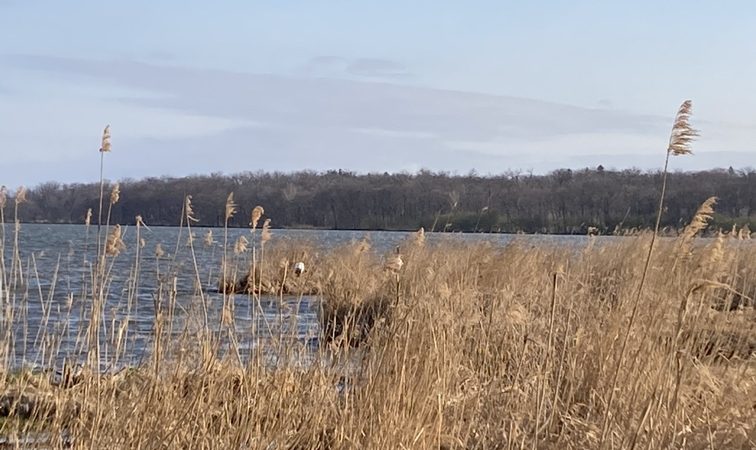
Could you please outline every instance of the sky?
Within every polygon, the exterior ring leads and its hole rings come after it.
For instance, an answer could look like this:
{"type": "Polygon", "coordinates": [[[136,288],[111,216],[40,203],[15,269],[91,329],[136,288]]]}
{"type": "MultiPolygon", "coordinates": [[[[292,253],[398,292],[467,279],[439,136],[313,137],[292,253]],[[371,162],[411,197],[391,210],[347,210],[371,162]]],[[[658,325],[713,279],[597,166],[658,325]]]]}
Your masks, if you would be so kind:
{"type": "Polygon", "coordinates": [[[99,179],[99,145],[103,126],[111,124],[113,151],[106,155],[105,176],[110,179],[191,174],[342,169],[364,172],[439,170],[461,173],[495,174],[510,171],[545,173],[554,169],[591,167],[656,169],[662,166],[673,116],[683,99],[694,101],[693,125],[702,132],[692,155],[673,159],[672,170],[756,167],[756,3],[748,1],[545,1],[533,2],[436,0],[432,1],[226,1],[170,0],[94,1],[0,0],[0,185],[35,185],[44,181],[87,182],[99,179]]]}

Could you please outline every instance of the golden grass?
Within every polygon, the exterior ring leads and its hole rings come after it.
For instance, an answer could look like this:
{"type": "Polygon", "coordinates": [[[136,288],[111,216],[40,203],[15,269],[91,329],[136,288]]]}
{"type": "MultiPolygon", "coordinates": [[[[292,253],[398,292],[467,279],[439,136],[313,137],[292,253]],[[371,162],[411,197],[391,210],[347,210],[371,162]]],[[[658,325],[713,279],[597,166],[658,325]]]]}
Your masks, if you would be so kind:
{"type": "MultiPolygon", "coordinates": [[[[533,245],[525,237],[503,247],[490,244],[464,244],[451,238],[438,245],[427,245],[423,233],[410,237],[400,247],[403,266],[388,271],[383,267],[397,254],[376,255],[365,241],[324,252],[307,243],[269,240],[264,263],[257,262],[257,282],[317,285],[322,301],[322,343],[314,365],[283,364],[273,367],[255,352],[245,361],[229,356],[213,356],[218,336],[200,332],[175,342],[161,340],[151,363],[110,376],[84,370],[73,383],[54,385],[46,375],[14,377],[7,366],[0,387],[10,403],[23,394],[40,400],[25,420],[4,421],[0,433],[9,436],[42,429],[52,433],[51,446],[97,447],[242,448],[598,448],[605,414],[609,416],[606,444],[614,448],[751,448],[754,444],[756,315],[751,307],[756,277],[756,248],[737,230],[691,247],[686,255],[678,251],[686,236],[657,242],[635,322],[629,336],[610,411],[605,410],[643,267],[651,233],[613,239],[589,238],[584,248],[533,245]],[[292,277],[286,267],[300,260],[310,269],[300,278],[292,277]],[[736,298],[747,299],[736,309],[729,308],[736,298]]],[[[222,317],[213,318],[233,333],[233,319],[224,307],[222,317]]],[[[249,263],[241,254],[230,265],[243,272],[249,263]]],[[[240,295],[226,302],[259,301],[259,296],[240,295]]],[[[295,342],[281,340],[294,356],[300,350],[295,342]]]]}
{"type": "MultiPolygon", "coordinates": [[[[0,435],[12,440],[36,435],[49,448],[448,449],[575,448],[756,448],[756,248],[747,229],[734,229],[703,242],[699,236],[708,225],[716,199],[706,200],[691,222],[676,238],[660,239],[658,218],[655,230],[610,238],[587,236],[584,246],[546,245],[521,236],[505,246],[448,239],[431,246],[421,229],[388,255],[377,255],[366,240],[323,251],[311,243],[276,240],[265,217],[258,240],[254,232],[265,211],[259,205],[251,212],[250,236],[228,243],[228,220],[239,210],[231,193],[226,200],[222,264],[216,275],[222,294],[220,312],[212,313],[202,280],[212,278],[197,261],[191,227],[197,218],[187,195],[180,222],[187,230],[198,306],[188,307],[185,330],[173,330],[174,315],[180,304],[172,270],[160,243],[155,246],[159,284],[154,290],[155,311],[150,362],[112,374],[99,371],[100,363],[120,361],[131,320],[112,321],[108,337],[101,340],[112,265],[124,246],[120,225],[113,226],[102,243],[98,232],[98,265],[89,267],[92,287],[79,301],[92,305],[89,326],[76,345],[87,350],[87,364],[79,370],[67,365],[57,380],[48,373],[18,372],[9,362],[15,344],[11,328],[23,325],[23,305],[30,300],[18,246],[18,208],[24,193],[17,193],[11,268],[5,271],[5,234],[0,245],[0,416],[0,435]],[[320,347],[314,351],[274,328],[266,345],[245,346],[238,336],[234,307],[248,301],[257,315],[262,301],[277,301],[313,292],[320,302],[320,347]],[[308,269],[295,277],[291,269],[299,261],[308,269]]],[[[690,101],[678,110],[667,151],[658,214],[662,213],[669,155],[686,155],[697,132],[689,126],[690,101]]],[[[127,314],[137,307],[136,286],[144,244],[139,217],[127,314]]],[[[205,251],[216,251],[212,231],[205,234],[205,251]]],[[[110,133],[106,127],[100,156],[110,150],[110,133]]],[[[0,190],[0,223],[4,220],[5,193],[0,190]]],[[[110,207],[120,199],[117,185],[111,194],[110,207]]],[[[43,336],[41,342],[56,342],[56,336],[43,336]]]]}

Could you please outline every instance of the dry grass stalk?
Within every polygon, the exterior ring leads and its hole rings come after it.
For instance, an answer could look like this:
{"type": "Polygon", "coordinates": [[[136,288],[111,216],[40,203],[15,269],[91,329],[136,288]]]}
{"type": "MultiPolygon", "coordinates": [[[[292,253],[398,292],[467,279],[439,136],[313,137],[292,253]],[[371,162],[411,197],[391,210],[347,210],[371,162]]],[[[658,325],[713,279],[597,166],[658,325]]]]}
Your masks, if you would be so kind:
{"type": "Polygon", "coordinates": [[[4,209],[6,205],[7,201],[7,190],[6,186],[2,185],[4,186],[0,186],[0,209],[4,209]]]}
{"type": "Polygon", "coordinates": [[[604,412],[599,442],[599,448],[605,448],[606,441],[610,426],[609,426],[618,378],[624,362],[628,343],[636,321],[641,300],[647,282],[647,278],[661,222],[667,186],[669,160],[671,155],[679,156],[691,153],[690,146],[694,138],[698,136],[698,132],[691,127],[689,121],[692,110],[692,102],[688,100],[681,105],[675,118],[671,133],[662,174],[662,183],[655,225],[644,264],[629,320],[623,337],[619,356],[614,368],[610,392],[604,412]]]}

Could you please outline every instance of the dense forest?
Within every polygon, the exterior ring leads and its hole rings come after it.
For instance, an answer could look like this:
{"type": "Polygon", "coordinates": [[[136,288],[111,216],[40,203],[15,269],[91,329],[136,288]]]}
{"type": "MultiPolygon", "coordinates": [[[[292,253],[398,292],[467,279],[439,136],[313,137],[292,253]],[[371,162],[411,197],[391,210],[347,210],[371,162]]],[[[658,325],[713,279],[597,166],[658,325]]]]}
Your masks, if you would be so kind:
{"type": "MultiPolygon", "coordinates": [[[[120,181],[121,199],[113,208],[111,221],[131,225],[139,214],[148,225],[176,225],[180,221],[184,195],[191,195],[199,225],[213,226],[222,225],[227,194],[233,192],[240,209],[230,224],[246,227],[251,209],[258,205],[263,206],[274,227],[303,228],[409,230],[423,226],[428,230],[500,232],[585,233],[589,226],[608,234],[618,228],[648,227],[653,225],[662,177],[661,173],[633,170],[611,171],[599,167],[595,169],[560,170],[544,175],[509,173],[496,176],[454,175],[424,171],[414,174],[360,174],[344,171],[281,173],[241,173],[233,175],[216,174],[175,178],[167,177],[120,181]]],[[[678,227],[686,223],[702,201],[711,196],[719,197],[714,223],[723,228],[746,224],[756,230],[756,169],[730,170],[671,173],[662,226],[678,227]]],[[[48,182],[29,190],[27,203],[22,206],[20,218],[23,222],[83,223],[89,207],[97,214],[99,184],[64,184],[48,182]]],[[[106,199],[111,185],[106,185],[106,199]]]]}

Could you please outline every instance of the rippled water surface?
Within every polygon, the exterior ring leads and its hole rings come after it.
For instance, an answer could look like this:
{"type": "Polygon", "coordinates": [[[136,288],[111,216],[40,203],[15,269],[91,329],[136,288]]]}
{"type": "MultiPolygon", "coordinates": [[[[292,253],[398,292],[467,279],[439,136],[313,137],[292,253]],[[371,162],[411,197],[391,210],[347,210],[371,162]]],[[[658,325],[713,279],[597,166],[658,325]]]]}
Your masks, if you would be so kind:
{"type": "MultiPolygon", "coordinates": [[[[101,364],[105,369],[147,361],[153,348],[156,307],[165,317],[172,316],[174,321],[163,325],[164,334],[190,350],[203,323],[203,302],[207,305],[208,321],[212,332],[217,332],[223,298],[215,289],[222,256],[220,243],[207,248],[201,241],[206,229],[194,229],[196,262],[203,286],[204,296],[198,296],[193,258],[186,242],[187,231],[174,227],[154,227],[140,230],[145,245],[140,251],[138,275],[135,275],[137,245],[134,227],[124,227],[125,250],[116,258],[108,259],[108,283],[103,289],[107,299],[102,316],[101,345],[101,364]],[[175,288],[177,303],[170,312],[167,299],[175,288]],[[155,255],[155,247],[159,242],[166,254],[158,260],[155,255]],[[159,279],[163,280],[163,290],[157,288],[159,279]]],[[[9,347],[3,353],[9,358],[4,364],[58,367],[64,359],[82,361],[86,352],[85,335],[91,314],[92,265],[97,253],[96,227],[73,225],[23,224],[18,233],[23,280],[17,280],[15,289],[1,296],[10,303],[3,306],[3,332],[9,347]]],[[[243,355],[256,346],[286,339],[289,344],[294,343],[306,354],[318,347],[319,326],[318,321],[319,299],[313,296],[292,296],[281,299],[263,296],[258,301],[246,295],[236,295],[234,301],[235,342],[221,338],[225,352],[232,347],[243,355]]],[[[272,246],[287,240],[306,240],[325,250],[368,237],[375,252],[388,252],[406,238],[408,233],[392,232],[273,230],[272,246]]],[[[503,244],[512,239],[512,235],[430,234],[426,235],[429,245],[448,239],[466,242],[485,240],[503,244]]],[[[538,236],[525,238],[537,243],[582,243],[583,237],[538,236]]],[[[14,227],[6,225],[5,252],[6,278],[11,270],[14,227]]],[[[231,229],[227,242],[233,242],[241,235],[249,236],[249,229],[231,229]]],[[[224,231],[216,229],[214,233],[216,240],[224,231]]]]}

